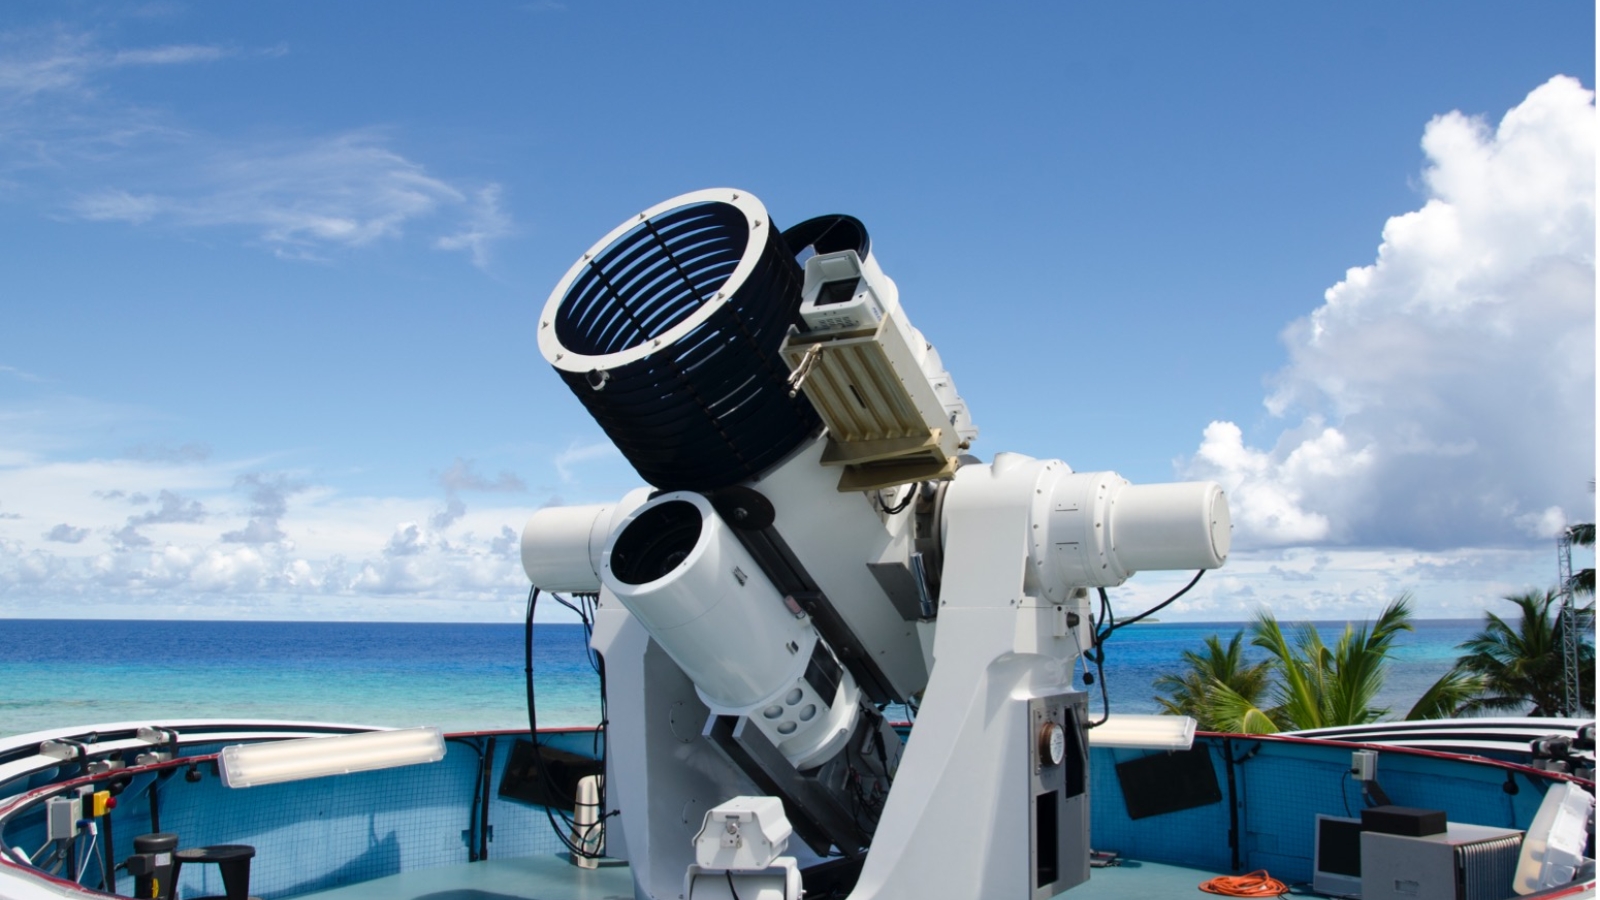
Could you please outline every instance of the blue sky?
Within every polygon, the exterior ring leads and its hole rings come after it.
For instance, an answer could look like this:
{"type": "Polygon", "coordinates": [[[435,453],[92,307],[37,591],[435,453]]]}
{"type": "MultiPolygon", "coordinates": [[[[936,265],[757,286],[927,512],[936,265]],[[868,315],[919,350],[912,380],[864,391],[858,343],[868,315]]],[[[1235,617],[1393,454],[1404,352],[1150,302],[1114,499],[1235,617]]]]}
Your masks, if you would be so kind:
{"type": "MultiPolygon", "coordinates": [[[[0,615],[507,620],[519,616],[525,583],[511,538],[539,505],[611,500],[638,482],[537,353],[534,318],[570,261],[624,217],[685,190],[732,185],[759,195],[780,225],[835,211],[862,218],[912,320],[939,348],[982,430],[975,452],[1019,451],[1146,482],[1206,477],[1228,486],[1239,525],[1234,559],[1173,611],[1173,618],[1240,619],[1266,604],[1285,616],[1362,617],[1409,589],[1426,615],[1473,617],[1503,593],[1554,582],[1553,527],[1594,517],[1594,6],[1588,3],[863,5],[543,3],[454,4],[10,3],[0,22],[0,615]]],[[[1168,591],[1170,579],[1141,576],[1122,591],[1131,609],[1168,591]]]]}

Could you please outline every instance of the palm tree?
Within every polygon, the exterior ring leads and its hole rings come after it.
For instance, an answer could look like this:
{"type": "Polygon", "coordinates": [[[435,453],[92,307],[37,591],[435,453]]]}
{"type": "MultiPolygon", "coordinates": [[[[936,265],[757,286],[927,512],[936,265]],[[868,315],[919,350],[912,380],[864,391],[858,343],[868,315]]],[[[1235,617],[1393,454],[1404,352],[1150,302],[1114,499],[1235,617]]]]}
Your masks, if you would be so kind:
{"type": "Polygon", "coordinates": [[[1389,603],[1371,627],[1348,625],[1335,645],[1329,648],[1312,625],[1300,625],[1292,643],[1271,612],[1260,612],[1251,626],[1252,642],[1272,655],[1278,677],[1270,691],[1277,705],[1265,710],[1251,699],[1220,684],[1212,693],[1208,713],[1221,729],[1245,733],[1262,733],[1370,723],[1387,714],[1390,710],[1372,706],[1387,673],[1386,657],[1399,633],[1412,630],[1409,596],[1404,594],[1389,603]]]}
{"type": "MultiPolygon", "coordinates": [[[[1579,711],[1564,708],[1562,643],[1564,626],[1558,613],[1560,594],[1554,589],[1542,592],[1532,591],[1503,598],[1519,607],[1522,619],[1514,624],[1486,611],[1484,629],[1458,647],[1468,652],[1458,660],[1457,669],[1483,678],[1483,689],[1461,707],[1463,713],[1525,711],[1528,716],[1577,715],[1579,711]]],[[[1594,646],[1584,638],[1593,627],[1595,609],[1591,606],[1573,609],[1573,624],[1579,631],[1580,707],[1594,710],[1594,646]]]]}
{"type": "Polygon", "coordinates": [[[1205,653],[1185,649],[1181,655],[1187,670],[1180,674],[1167,673],[1159,676],[1153,685],[1170,696],[1153,698],[1161,705],[1163,714],[1193,716],[1201,730],[1223,730],[1222,723],[1212,719],[1210,706],[1212,696],[1220,687],[1247,699],[1253,704],[1264,694],[1268,686],[1273,664],[1270,659],[1251,664],[1245,663],[1242,645],[1244,634],[1237,631],[1224,648],[1217,634],[1205,638],[1205,653]]]}
{"type": "MultiPolygon", "coordinates": [[[[1567,536],[1572,546],[1593,547],[1595,538],[1595,523],[1584,523],[1568,526],[1567,536]]],[[[1595,570],[1591,567],[1573,573],[1569,586],[1574,593],[1587,596],[1593,596],[1595,592],[1595,570]]]]}

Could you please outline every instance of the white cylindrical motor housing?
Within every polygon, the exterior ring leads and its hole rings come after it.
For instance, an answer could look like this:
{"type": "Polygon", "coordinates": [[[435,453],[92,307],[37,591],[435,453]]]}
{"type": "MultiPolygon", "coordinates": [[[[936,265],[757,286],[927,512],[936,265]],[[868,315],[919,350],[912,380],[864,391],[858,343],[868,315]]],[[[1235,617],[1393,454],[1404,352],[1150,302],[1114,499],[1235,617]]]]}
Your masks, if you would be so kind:
{"type": "Polygon", "coordinates": [[[623,516],[637,508],[647,500],[650,492],[647,487],[629,492],[621,501],[610,504],[570,507],[548,507],[535,512],[525,525],[521,537],[521,556],[524,569],[532,584],[543,590],[582,593],[599,592],[601,559],[605,543],[623,516]]]}
{"type": "Polygon", "coordinates": [[[1042,526],[1031,557],[1045,585],[1100,587],[1118,585],[1138,571],[1218,568],[1225,562],[1231,545],[1231,519],[1225,494],[1215,482],[1190,482],[1135,486],[1113,472],[1072,473],[1062,464],[1055,472],[1052,485],[1038,496],[1047,500],[1048,509],[1035,509],[1035,522],[1042,526]]]}
{"type": "Polygon", "coordinates": [[[701,698],[717,713],[749,716],[796,767],[804,768],[827,760],[844,744],[855,721],[860,692],[851,676],[834,659],[803,612],[786,602],[704,496],[688,491],[661,494],[630,513],[611,534],[602,551],[600,574],[604,587],[626,607],[694,683],[701,698]],[[806,678],[815,656],[835,678],[806,678]]]}
{"type": "MultiPolygon", "coordinates": [[[[988,467],[970,466],[960,471],[952,491],[958,488],[964,497],[959,509],[980,509],[1026,490],[1029,504],[1028,588],[1050,604],[1065,604],[1076,589],[1116,586],[1138,571],[1219,568],[1225,561],[1231,545],[1231,520],[1225,494],[1215,482],[1192,482],[1134,486],[1114,472],[1075,473],[1061,460],[1038,460],[1019,453],[1001,452],[988,467]]],[[[947,503],[941,528],[948,530],[950,516],[973,514],[954,510],[947,503]]]]}

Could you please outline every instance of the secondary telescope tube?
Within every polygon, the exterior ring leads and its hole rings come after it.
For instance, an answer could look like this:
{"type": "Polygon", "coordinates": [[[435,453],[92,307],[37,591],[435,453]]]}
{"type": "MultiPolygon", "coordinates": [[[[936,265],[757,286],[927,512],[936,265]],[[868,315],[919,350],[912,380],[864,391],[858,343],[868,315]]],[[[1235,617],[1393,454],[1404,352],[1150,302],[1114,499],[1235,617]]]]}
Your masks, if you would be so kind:
{"type": "Polygon", "coordinates": [[[850,735],[860,694],[851,675],[839,665],[799,607],[788,604],[703,496],[688,491],[661,494],[632,513],[613,534],[602,553],[601,580],[695,684],[700,697],[717,713],[747,715],[799,769],[829,759],[850,735]]]}

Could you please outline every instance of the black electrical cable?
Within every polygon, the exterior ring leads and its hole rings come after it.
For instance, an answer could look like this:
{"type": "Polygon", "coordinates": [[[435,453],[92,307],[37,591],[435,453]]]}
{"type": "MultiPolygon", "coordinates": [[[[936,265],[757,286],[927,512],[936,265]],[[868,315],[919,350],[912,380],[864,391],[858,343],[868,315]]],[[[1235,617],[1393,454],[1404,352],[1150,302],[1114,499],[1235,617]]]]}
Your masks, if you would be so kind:
{"type": "MultiPolygon", "coordinates": [[[[479,776],[474,778],[472,798],[469,810],[469,834],[474,831],[479,817],[480,801],[487,802],[483,796],[484,780],[481,773],[484,762],[484,751],[480,742],[468,740],[460,740],[459,742],[474,750],[478,756],[479,776]]],[[[479,861],[477,840],[471,840],[469,844],[469,862],[479,861]]]]}
{"type": "Polygon", "coordinates": [[[1206,570],[1200,569],[1185,586],[1162,602],[1127,620],[1116,622],[1106,589],[1097,587],[1100,604],[1101,617],[1097,624],[1091,616],[1091,626],[1095,634],[1095,646],[1092,651],[1085,651],[1084,655],[1094,662],[1102,696],[1103,714],[1099,721],[1088,723],[1086,727],[1092,728],[1102,724],[1109,719],[1109,697],[1103,669],[1105,657],[1105,643],[1117,629],[1136,623],[1165,608],[1183,596],[1201,579],[1206,570]]]}
{"type": "MultiPolygon", "coordinates": [[[[533,662],[533,626],[536,607],[541,591],[537,586],[530,588],[525,625],[525,683],[531,741],[533,745],[533,766],[539,773],[550,796],[559,802],[564,799],[569,806],[576,807],[579,803],[559,788],[544,761],[539,749],[533,662]]],[[[574,855],[592,859],[601,858],[603,854],[577,846],[567,835],[576,832],[579,826],[564,810],[546,805],[545,810],[547,819],[560,842],[574,855]],[[562,823],[557,822],[558,815],[562,823]]],[[[580,610],[565,599],[552,592],[551,596],[563,605],[579,613],[580,617],[585,618],[586,634],[592,627],[592,623],[580,610]]],[[[604,821],[618,811],[601,814],[595,825],[585,826],[585,834],[590,829],[603,826],[604,821]]],[[[583,804],[604,808],[603,778],[597,804],[583,804]]],[[[602,729],[605,723],[603,683],[602,677],[602,729]]]]}
{"type": "Polygon", "coordinates": [[[1108,689],[1103,668],[1105,655],[1103,642],[1115,628],[1114,618],[1107,594],[1102,587],[1098,591],[1101,608],[1101,616],[1098,624],[1091,616],[1091,626],[1095,633],[1095,646],[1092,651],[1084,653],[1096,666],[1096,677],[1102,697],[1102,716],[1099,720],[1085,723],[1085,728],[1095,728],[1109,720],[1110,709],[1108,689]]]}
{"type": "MultiPolygon", "coordinates": [[[[529,722],[530,738],[533,745],[533,768],[538,771],[550,796],[558,800],[565,799],[571,804],[575,804],[575,798],[567,797],[559,789],[544,763],[539,744],[533,662],[533,622],[537,603],[541,590],[535,586],[530,591],[525,624],[525,684],[529,722]]],[[[558,838],[574,850],[561,829],[556,828],[558,838]]],[[[551,815],[550,806],[546,805],[547,816],[551,815]]],[[[555,824],[552,816],[551,823],[554,828],[555,824]]],[[[557,597],[558,601],[565,603],[561,598],[557,597]]]]}
{"type": "MultiPolygon", "coordinates": [[[[585,631],[585,651],[598,678],[600,695],[601,719],[595,729],[591,751],[601,764],[602,774],[598,782],[596,807],[601,810],[607,810],[607,788],[605,775],[608,747],[609,711],[604,659],[591,645],[598,604],[598,594],[578,594],[578,598],[582,607],[580,613],[585,631]]],[[[618,814],[617,810],[602,812],[595,826],[599,828],[603,840],[606,819],[618,814]]]]}
{"type": "Polygon", "coordinates": [[[727,870],[724,870],[732,900],[742,900],[736,889],[732,878],[731,871],[727,870]]]}
{"type": "Polygon", "coordinates": [[[102,852],[100,861],[102,890],[111,893],[115,893],[115,869],[112,822],[109,808],[101,817],[101,829],[106,839],[102,842],[102,852]]]}
{"type": "Polygon", "coordinates": [[[884,501],[881,489],[874,492],[879,507],[887,514],[892,516],[901,513],[908,507],[919,491],[920,484],[911,486],[901,501],[891,508],[884,501]]]}
{"type": "Polygon", "coordinates": [[[1207,570],[1202,569],[1197,571],[1195,575],[1184,587],[1168,598],[1155,606],[1132,618],[1113,625],[1112,630],[1133,624],[1161,610],[1177,600],[1190,590],[1201,578],[1207,570]]]}

